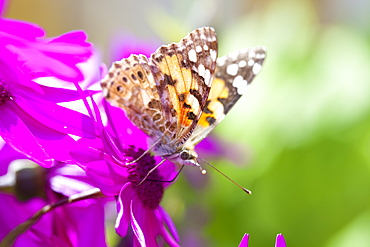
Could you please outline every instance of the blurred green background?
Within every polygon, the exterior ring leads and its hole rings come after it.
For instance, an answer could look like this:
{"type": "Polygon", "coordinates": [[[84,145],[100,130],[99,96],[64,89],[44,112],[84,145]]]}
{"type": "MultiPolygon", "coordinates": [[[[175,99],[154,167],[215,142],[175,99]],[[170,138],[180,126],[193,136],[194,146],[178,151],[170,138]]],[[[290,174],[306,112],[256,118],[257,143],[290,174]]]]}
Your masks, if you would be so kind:
{"type": "MultiPolygon", "coordinates": [[[[289,246],[370,246],[370,47],[370,1],[349,1],[342,0],[306,1],[283,0],[271,1],[216,0],[186,1],[62,0],[36,0],[30,1],[12,0],[5,16],[34,22],[45,28],[51,37],[75,29],[84,29],[89,35],[89,40],[95,44],[106,63],[111,63],[112,43],[116,37],[129,33],[144,42],[158,41],[163,44],[176,42],[197,27],[209,25],[215,27],[219,38],[220,56],[247,46],[266,45],[268,52],[264,67],[250,89],[213,133],[224,146],[223,158],[218,155],[204,157],[240,184],[252,190],[254,195],[247,196],[235,186],[209,167],[206,176],[200,175],[198,169],[187,168],[177,183],[167,190],[162,204],[174,220],[180,234],[183,246],[237,246],[244,232],[250,233],[250,246],[273,246],[276,234],[283,233],[289,246]]],[[[116,240],[109,238],[112,246],[116,240]]]]}

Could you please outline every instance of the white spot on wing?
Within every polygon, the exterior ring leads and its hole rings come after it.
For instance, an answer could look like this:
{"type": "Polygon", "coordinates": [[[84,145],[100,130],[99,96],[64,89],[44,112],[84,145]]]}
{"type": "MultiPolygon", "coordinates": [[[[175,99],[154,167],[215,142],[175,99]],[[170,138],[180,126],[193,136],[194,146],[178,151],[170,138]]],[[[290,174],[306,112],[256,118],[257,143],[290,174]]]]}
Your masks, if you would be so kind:
{"type": "Polygon", "coordinates": [[[230,75],[235,76],[237,74],[238,70],[238,68],[239,68],[237,64],[231,64],[227,66],[227,68],[226,72],[230,75]]]}
{"type": "Polygon", "coordinates": [[[200,103],[197,98],[193,95],[189,93],[186,98],[185,101],[186,102],[190,103],[191,101],[192,108],[195,109],[200,109],[200,104],[198,103],[200,103]]]}
{"type": "Polygon", "coordinates": [[[247,81],[243,79],[243,77],[239,75],[240,76],[235,77],[232,85],[237,88],[237,93],[240,95],[242,95],[247,91],[248,85],[247,81]]]}
{"type": "Polygon", "coordinates": [[[254,65],[254,63],[255,63],[253,59],[250,59],[248,62],[248,66],[250,66],[250,67],[254,65]]]}
{"type": "Polygon", "coordinates": [[[209,69],[206,69],[205,74],[205,79],[204,77],[205,81],[205,82],[207,86],[211,86],[211,74],[209,69]]]}
{"type": "Polygon", "coordinates": [[[198,67],[198,74],[204,78],[205,78],[205,68],[203,64],[200,64],[198,67]]]}
{"type": "Polygon", "coordinates": [[[198,53],[202,51],[202,47],[198,45],[196,47],[196,52],[198,53]]]}
{"type": "Polygon", "coordinates": [[[261,64],[257,63],[256,62],[253,66],[253,69],[252,70],[255,75],[259,73],[262,68],[261,64]]]}
{"type": "Polygon", "coordinates": [[[197,58],[196,53],[194,49],[190,49],[192,50],[189,50],[188,55],[190,61],[195,62],[197,61],[197,58]]]}
{"type": "Polygon", "coordinates": [[[206,52],[208,49],[208,45],[205,44],[203,47],[203,48],[206,52]]]}
{"type": "Polygon", "coordinates": [[[257,59],[261,59],[265,58],[265,53],[257,53],[256,56],[257,59]]]}
{"type": "Polygon", "coordinates": [[[221,67],[224,66],[225,62],[226,62],[226,58],[224,57],[220,57],[222,58],[218,58],[217,61],[217,65],[221,67]]]}
{"type": "Polygon", "coordinates": [[[247,64],[245,60],[241,60],[238,64],[239,67],[245,67],[247,64]]]}
{"type": "Polygon", "coordinates": [[[212,61],[216,61],[217,57],[217,53],[216,50],[210,49],[210,53],[212,61]]]}

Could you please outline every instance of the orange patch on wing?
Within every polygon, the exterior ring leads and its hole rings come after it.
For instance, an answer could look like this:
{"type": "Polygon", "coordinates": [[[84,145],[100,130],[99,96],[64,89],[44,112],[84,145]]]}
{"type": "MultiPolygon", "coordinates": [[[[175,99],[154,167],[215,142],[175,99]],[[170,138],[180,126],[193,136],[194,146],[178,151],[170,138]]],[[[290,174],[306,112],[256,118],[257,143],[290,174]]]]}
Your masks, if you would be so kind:
{"type": "Polygon", "coordinates": [[[213,80],[211,89],[207,100],[208,102],[199,120],[198,125],[199,125],[205,128],[206,127],[210,126],[215,121],[219,122],[221,118],[225,117],[224,111],[224,107],[222,103],[217,99],[222,98],[227,98],[229,94],[229,91],[227,87],[225,87],[225,81],[221,79],[217,78],[213,80]]]}
{"type": "Polygon", "coordinates": [[[212,85],[208,98],[208,100],[214,101],[212,100],[217,100],[217,98],[227,98],[229,95],[229,91],[227,87],[224,85],[226,84],[224,80],[217,78],[215,78],[212,83],[212,85]]]}
{"type": "Polygon", "coordinates": [[[174,86],[168,85],[167,84],[168,93],[169,91],[170,101],[171,101],[173,106],[177,113],[180,111],[180,102],[179,102],[177,93],[174,86]]]}

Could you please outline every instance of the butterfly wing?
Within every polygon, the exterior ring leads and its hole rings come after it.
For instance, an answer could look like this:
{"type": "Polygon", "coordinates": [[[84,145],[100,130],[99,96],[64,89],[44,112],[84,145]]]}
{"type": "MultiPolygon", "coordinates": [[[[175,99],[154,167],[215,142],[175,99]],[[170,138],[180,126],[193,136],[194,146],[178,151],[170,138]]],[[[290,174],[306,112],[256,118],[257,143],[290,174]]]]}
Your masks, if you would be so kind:
{"type": "Polygon", "coordinates": [[[200,117],[209,93],[213,75],[216,67],[217,51],[217,40],[215,32],[212,28],[205,27],[194,30],[178,43],[173,43],[159,48],[151,57],[150,61],[144,56],[132,55],[128,58],[115,63],[101,83],[105,96],[111,103],[124,109],[128,118],[154,141],[161,139],[154,151],[159,155],[166,155],[174,153],[191,135],[200,117]]]}
{"type": "Polygon", "coordinates": [[[204,27],[196,30],[192,32],[180,42],[160,47],[151,59],[156,68],[161,68],[153,73],[158,83],[158,90],[161,97],[162,104],[165,108],[167,119],[172,119],[171,123],[176,122],[174,126],[168,130],[164,137],[162,144],[178,148],[190,137],[200,117],[209,93],[212,80],[212,76],[215,72],[217,55],[217,40],[215,32],[213,28],[204,27]]]}
{"type": "Polygon", "coordinates": [[[217,64],[215,77],[212,83],[212,87],[211,89],[200,119],[198,122],[191,138],[186,142],[185,147],[189,149],[193,149],[195,145],[203,139],[221,122],[225,116],[238,100],[246,91],[248,86],[261,69],[266,55],[265,47],[254,47],[252,48],[247,48],[237,52],[232,53],[217,59],[217,64]]]}
{"type": "Polygon", "coordinates": [[[105,97],[110,103],[123,109],[130,121],[150,137],[157,137],[164,132],[164,121],[162,117],[162,106],[151,68],[147,58],[142,55],[131,55],[130,57],[114,63],[109,72],[103,80],[101,84],[105,97]]]}

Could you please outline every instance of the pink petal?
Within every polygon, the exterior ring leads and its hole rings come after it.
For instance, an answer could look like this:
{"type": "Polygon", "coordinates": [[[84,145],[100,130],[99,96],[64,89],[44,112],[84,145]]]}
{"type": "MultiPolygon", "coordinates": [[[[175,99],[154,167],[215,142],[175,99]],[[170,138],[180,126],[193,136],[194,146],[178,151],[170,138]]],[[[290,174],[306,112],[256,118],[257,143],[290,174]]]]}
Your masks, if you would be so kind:
{"type": "Polygon", "coordinates": [[[278,234],[276,238],[275,247],[286,247],[286,243],[283,235],[282,234],[278,234]]]}
{"type": "Polygon", "coordinates": [[[0,17],[5,10],[7,6],[7,1],[5,0],[0,0],[0,17]]]}
{"type": "Polygon", "coordinates": [[[160,215],[160,218],[162,218],[170,231],[171,236],[173,236],[176,241],[176,242],[180,242],[180,239],[176,229],[176,227],[173,222],[171,218],[163,208],[159,206],[158,209],[157,209],[160,215]]]}
{"type": "Polygon", "coordinates": [[[58,57],[54,58],[45,54],[39,50],[32,47],[23,47],[8,45],[8,49],[13,53],[18,55],[18,60],[24,64],[23,69],[25,72],[33,75],[33,78],[41,77],[54,76],[63,80],[72,81],[82,81],[83,77],[80,71],[76,67],[68,65],[62,62],[62,58],[58,59],[58,57]]]}
{"type": "Polygon", "coordinates": [[[6,143],[3,147],[1,144],[3,142],[1,136],[0,139],[0,176],[5,175],[8,171],[8,167],[11,161],[18,159],[25,159],[26,157],[22,154],[16,151],[7,144],[6,143]]]}
{"type": "MultiPolygon", "coordinates": [[[[59,52],[65,54],[71,54],[71,55],[75,54],[80,51],[80,55],[83,54],[87,53],[86,50],[81,49],[81,47],[91,47],[90,43],[86,42],[87,38],[88,38],[86,33],[82,31],[71,31],[69,32],[57,37],[49,39],[48,43],[54,45],[48,47],[58,47],[54,44],[66,44],[70,45],[71,49],[67,50],[64,49],[64,45],[59,49],[55,50],[52,51],[54,52],[59,52]]],[[[51,52],[50,48],[48,51],[51,52]]]]}
{"type": "Polygon", "coordinates": [[[135,192],[134,192],[130,183],[128,183],[124,186],[123,186],[121,191],[118,197],[117,204],[117,211],[118,213],[115,226],[116,231],[120,236],[124,237],[127,233],[128,228],[131,223],[131,206],[132,198],[135,196],[135,192]]]}
{"type": "Polygon", "coordinates": [[[94,181],[95,186],[101,189],[102,193],[108,196],[115,196],[119,194],[123,186],[128,182],[127,177],[127,170],[122,167],[116,165],[110,164],[105,161],[96,161],[88,164],[86,171],[87,175],[94,181]]]}
{"type": "Polygon", "coordinates": [[[91,118],[83,114],[44,100],[40,98],[37,98],[32,95],[21,95],[24,97],[17,97],[17,104],[26,112],[38,121],[43,124],[62,133],[75,135],[80,137],[95,138],[96,136],[95,121],[91,118]]]}
{"type": "Polygon", "coordinates": [[[107,128],[112,130],[116,138],[120,140],[126,145],[133,145],[138,148],[147,149],[147,135],[136,127],[125,115],[124,111],[117,107],[112,106],[104,100],[103,103],[107,116],[111,121],[108,122],[107,128]]]}
{"type": "MultiPolygon", "coordinates": [[[[99,161],[104,161],[104,155],[107,155],[98,149],[98,144],[95,144],[96,142],[98,143],[99,141],[95,139],[94,139],[90,141],[92,144],[90,148],[86,143],[83,144],[87,146],[80,145],[77,149],[75,149],[70,151],[70,155],[72,156],[74,160],[82,169],[86,170],[90,162],[99,161]]],[[[81,144],[81,140],[79,140],[78,143],[81,144]]]]}
{"type": "Polygon", "coordinates": [[[25,88],[29,88],[37,92],[43,93],[42,92],[37,83],[30,80],[30,77],[21,70],[22,65],[17,59],[16,54],[11,53],[9,50],[4,48],[6,46],[7,48],[8,44],[0,42],[0,69],[1,67],[0,74],[0,78],[5,81],[5,82],[10,89],[8,90],[15,94],[23,89],[18,87],[21,85],[25,87],[25,88]],[[2,44],[4,47],[1,47],[2,44]]]}
{"type": "MultiPolygon", "coordinates": [[[[130,209],[131,211],[131,223],[132,229],[136,239],[140,244],[140,246],[147,246],[145,239],[145,236],[143,230],[140,225],[136,217],[137,216],[141,218],[144,216],[142,215],[146,213],[144,212],[139,212],[143,210],[138,210],[139,211],[136,213],[134,213],[134,211],[138,211],[133,209],[136,207],[141,206],[138,204],[134,205],[133,201],[131,201],[130,209]]],[[[153,247],[156,245],[148,245],[153,247]]]]}
{"type": "Polygon", "coordinates": [[[49,183],[52,190],[58,193],[62,194],[66,196],[70,196],[96,188],[92,184],[91,179],[87,177],[85,171],[80,168],[79,166],[70,164],[66,164],[59,162],[55,164],[52,168],[48,170],[48,175],[50,181],[49,183]]]}
{"type": "Polygon", "coordinates": [[[23,207],[15,197],[11,195],[0,193],[0,216],[1,220],[0,235],[1,240],[7,234],[10,229],[12,229],[22,222],[28,219],[29,217],[46,204],[42,199],[38,198],[34,198],[25,203],[24,203],[23,207]],[[25,208],[24,205],[28,205],[25,208]]]}
{"type": "Polygon", "coordinates": [[[249,234],[246,233],[246,235],[245,233],[239,245],[239,247],[248,247],[249,234]]]}
{"type": "Polygon", "coordinates": [[[70,151],[77,149],[78,145],[71,137],[63,133],[61,133],[42,124],[34,119],[20,108],[20,107],[12,102],[7,102],[6,108],[4,104],[1,108],[6,117],[1,118],[2,122],[1,121],[0,132],[3,138],[15,149],[23,153],[28,157],[41,165],[48,167],[50,166],[51,159],[68,162],[72,161],[73,159],[70,155],[70,151]]]}
{"type": "Polygon", "coordinates": [[[2,35],[6,35],[11,34],[13,39],[21,38],[29,40],[36,40],[37,37],[41,37],[45,35],[45,33],[38,25],[31,23],[19,20],[15,20],[7,18],[2,17],[0,21],[0,31],[2,35]]]}
{"type": "MultiPolygon", "coordinates": [[[[52,164],[51,158],[46,152],[44,148],[42,148],[35,137],[21,119],[12,111],[4,105],[0,107],[0,112],[1,116],[0,121],[0,133],[4,140],[11,146],[16,150],[22,153],[39,164],[45,167],[50,167],[52,164]]],[[[13,102],[7,102],[7,105],[11,105],[13,102]]]]}
{"type": "Polygon", "coordinates": [[[66,242],[72,242],[73,246],[106,247],[105,239],[104,218],[104,206],[96,202],[96,200],[86,200],[74,204],[63,207],[54,213],[54,234],[66,242]]]}
{"type": "Polygon", "coordinates": [[[43,92],[42,97],[44,100],[56,103],[73,101],[82,99],[94,94],[99,93],[99,91],[87,90],[83,92],[83,95],[75,90],[68,89],[62,88],[58,88],[41,85],[39,85],[40,90],[43,92]]]}

